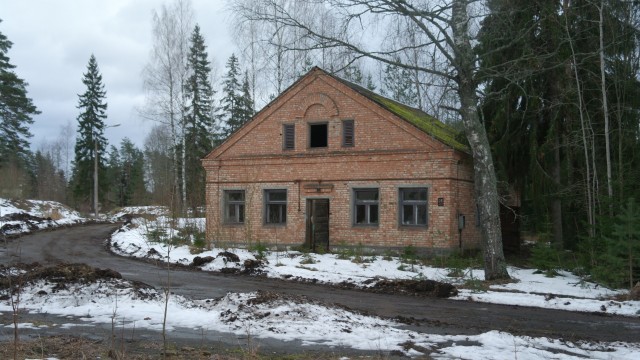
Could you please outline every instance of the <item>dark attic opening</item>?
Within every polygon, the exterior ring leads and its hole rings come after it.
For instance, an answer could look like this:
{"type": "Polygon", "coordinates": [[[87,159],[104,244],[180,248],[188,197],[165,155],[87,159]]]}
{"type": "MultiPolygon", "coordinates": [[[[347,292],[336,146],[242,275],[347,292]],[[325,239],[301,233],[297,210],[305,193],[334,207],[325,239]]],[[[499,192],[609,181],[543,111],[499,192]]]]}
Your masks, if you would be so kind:
{"type": "Polygon", "coordinates": [[[320,124],[310,124],[310,148],[328,147],[328,123],[322,123],[320,124]]]}

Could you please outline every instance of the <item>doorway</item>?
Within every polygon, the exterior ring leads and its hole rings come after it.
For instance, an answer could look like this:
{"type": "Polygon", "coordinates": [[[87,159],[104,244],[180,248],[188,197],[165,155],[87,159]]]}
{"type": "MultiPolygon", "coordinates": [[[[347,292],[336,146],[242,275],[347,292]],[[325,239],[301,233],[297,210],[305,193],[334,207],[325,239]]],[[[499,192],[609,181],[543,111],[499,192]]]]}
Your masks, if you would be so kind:
{"type": "Polygon", "coordinates": [[[322,251],[326,252],[329,251],[329,199],[307,199],[306,242],[309,248],[313,251],[322,251]]]}

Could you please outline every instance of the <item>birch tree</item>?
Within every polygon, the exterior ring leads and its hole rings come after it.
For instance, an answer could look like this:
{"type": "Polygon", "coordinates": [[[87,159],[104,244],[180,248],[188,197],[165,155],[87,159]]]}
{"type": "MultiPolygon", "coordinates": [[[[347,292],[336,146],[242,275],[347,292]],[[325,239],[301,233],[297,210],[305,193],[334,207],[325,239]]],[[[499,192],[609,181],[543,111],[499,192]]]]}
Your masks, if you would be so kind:
{"type": "Polygon", "coordinates": [[[180,195],[178,201],[171,201],[180,208],[186,203],[186,190],[185,183],[186,171],[183,166],[178,166],[185,163],[185,122],[186,97],[184,91],[188,76],[188,65],[189,37],[193,28],[193,11],[189,0],[177,0],[169,5],[162,5],[159,11],[154,11],[152,20],[153,26],[153,45],[149,61],[143,72],[146,95],[146,104],[143,115],[147,118],[168,125],[173,143],[172,154],[174,164],[173,185],[174,189],[173,193],[180,195]]]}
{"type": "MultiPolygon", "coordinates": [[[[476,70],[476,58],[472,44],[474,30],[471,15],[472,0],[411,1],[389,0],[329,0],[321,3],[334,20],[330,30],[323,16],[310,19],[294,16],[274,0],[261,0],[265,7],[247,7],[241,2],[236,2],[233,9],[249,21],[273,21],[284,27],[297,29],[300,35],[311,42],[307,49],[340,50],[358,57],[366,57],[372,60],[436,76],[454,83],[459,105],[458,111],[473,156],[475,193],[478,205],[484,251],[485,276],[487,280],[508,278],[502,245],[497,182],[491,151],[486,131],[480,119],[478,111],[478,84],[475,78],[476,70]],[[384,25],[399,21],[407,18],[414,28],[423,35],[424,42],[419,45],[425,52],[434,51],[441,60],[438,67],[415,65],[394,57],[402,48],[385,49],[376,39],[376,29],[384,29],[384,25]],[[277,15],[274,20],[273,13],[260,12],[264,8],[275,8],[277,15]]],[[[308,0],[305,3],[321,4],[317,1],[308,0]]]]}

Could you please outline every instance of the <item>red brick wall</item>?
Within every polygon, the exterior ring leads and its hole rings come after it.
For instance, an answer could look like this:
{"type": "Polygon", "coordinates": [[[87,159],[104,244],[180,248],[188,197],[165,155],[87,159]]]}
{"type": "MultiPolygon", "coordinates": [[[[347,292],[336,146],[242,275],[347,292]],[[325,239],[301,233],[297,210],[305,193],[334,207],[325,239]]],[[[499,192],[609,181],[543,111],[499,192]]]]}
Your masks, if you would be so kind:
{"type": "Polygon", "coordinates": [[[271,244],[301,245],[305,239],[305,222],[306,200],[315,197],[330,198],[330,245],[403,246],[411,245],[424,248],[449,249],[459,247],[457,213],[466,214],[466,227],[462,232],[462,243],[465,248],[478,247],[479,234],[475,221],[475,203],[473,199],[472,169],[469,156],[455,151],[381,108],[332,78],[317,72],[312,72],[257,115],[254,119],[208,156],[203,162],[207,172],[207,239],[213,242],[245,243],[258,241],[271,244]],[[398,225],[398,187],[417,185],[428,187],[428,228],[407,228],[398,225]],[[352,226],[352,191],[353,187],[374,187],[379,189],[380,222],[378,227],[366,228],[352,226]],[[287,226],[263,226],[263,189],[286,188],[288,193],[287,226]],[[246,220],[244,225],[226,225],[221,223],[223,191],[227,189],[244,189],[246,196],[246,220]],[[328,148],[308,149],[308,123],[326,122],[328,126],[328,148]],[[355,121],[355,147],[342,148],[342,122],[345,118],[355,121]],[[284,123],[295,124],[295,150],[284,151],[282,137],[284,123]],[[307,186],[319,183],[328,185],[319,192],[307,186]],[[444,198],[444,206],[438,206],[438,198],[444,198]]]}

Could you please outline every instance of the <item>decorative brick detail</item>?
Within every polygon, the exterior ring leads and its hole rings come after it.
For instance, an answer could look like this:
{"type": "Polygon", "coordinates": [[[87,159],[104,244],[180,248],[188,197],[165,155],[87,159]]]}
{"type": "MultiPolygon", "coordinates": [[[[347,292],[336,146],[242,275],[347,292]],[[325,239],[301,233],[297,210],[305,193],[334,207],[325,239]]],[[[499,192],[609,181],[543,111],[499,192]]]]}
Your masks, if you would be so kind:
{"type": "Polygon", "coordinates": [[[456,151],[379,106],[318,69],[311,72],[282,94],[248,124],[203,160],[207,176],[207,240],[217,243],[248,243],[259,242],[275,245],[298,245],[305,242],[307,227],[307,200],[317,198],[329,199],[329,231],[330,245],[360,245],[371,247],[402,247],[410,245],[436,250],[480,247],[480,233],[476,223],[472,160],[468,154],[456,151]],[[399,224],[399,187],[423,186],[428,188],[428,227],[406,227],[399,224]],[[353,187],[371,187],[379,189],[379,225],[374,227],[353,227],[353,187]],[[278,226],[264,224],[264,189],[287,189],[287,224],[278,226]],[[245,223],[241,225],[227,225],[222,223],[223,191],[229,189],[245,189],[245,223]],[[328,126],[328,143],[326,148],[309,148],[309,123],[326,122],[328,126]],[[355,147],[342,147],[342,122],[346,118],[354,121],[355,147]],[[295,125],[295,149],[283,151],[283,123],[295,125]],[[466,219],[465,229],[458,231],[458,217],[462,213],[466,219]],[[444,198],[444,206],[438,206],[438,198],[444,198]]]}

